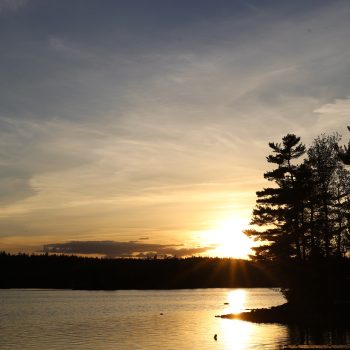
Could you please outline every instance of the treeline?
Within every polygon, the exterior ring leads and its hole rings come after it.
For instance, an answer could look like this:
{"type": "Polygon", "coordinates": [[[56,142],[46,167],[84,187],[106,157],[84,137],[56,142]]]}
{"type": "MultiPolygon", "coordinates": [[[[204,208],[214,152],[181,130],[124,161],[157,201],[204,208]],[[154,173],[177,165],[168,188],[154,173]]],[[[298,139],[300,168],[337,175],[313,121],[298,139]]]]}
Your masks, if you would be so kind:
{"type": "Polygon", "coordinates": [[[272,169],[264,173],[264,177],[274,185],[257,192],[257,203],[253,213],[252,223],[262,228],[245,232],[262,243],[255,248],[254,260],[265,260],[278,261],[292,259],[296,259],[300,261],[314,261],[331,258],[343,258],[349,256],[350,246],[350,174],[347,165],[350,161],[350,149],[339,146],[340,138],[338,134],[327,135],[323,134],[316,138],[308,148],[301,142],[299,137],[293,134],[288,134],[278,143],[270,142],[269,146],[272,152],[267,158],[267,162],[273,165],[272,169]]]}
{"type": "Polygon", "coordinates": [[[277,287],[281,285],[281,272],[276,270],[276,266],[250,261],[230,259],[192,257],[185,259],[154,259],[150,260],[134,259],[105,259],[58,255],[28,255],[24,254],[12,255],[2,252],[0,256],[0,288],[45,288],[99,290],[130,289],[170,289],[193,288],[266,287],[277,287]]]}

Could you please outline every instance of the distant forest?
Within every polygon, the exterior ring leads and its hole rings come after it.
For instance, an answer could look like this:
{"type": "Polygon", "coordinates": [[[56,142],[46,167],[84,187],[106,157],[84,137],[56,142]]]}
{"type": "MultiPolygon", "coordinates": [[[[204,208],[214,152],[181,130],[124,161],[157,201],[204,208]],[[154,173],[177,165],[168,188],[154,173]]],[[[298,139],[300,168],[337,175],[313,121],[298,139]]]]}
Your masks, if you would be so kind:
{"type": "Polygon", "coordinates": [[[281,285],[282,273],[276,270],[276,266],[244,260],[194,257],[185,259],[172,258],[166,259],[111,259],[91,258],[62,255],[30,255],[22,254],[12,255],[2,252],[0,256],[0,266],[1,270],[0,288],[56,288],[94,290],[133,289],[167,289],[200,288],[257,287],[277,287],[281,285]]]}

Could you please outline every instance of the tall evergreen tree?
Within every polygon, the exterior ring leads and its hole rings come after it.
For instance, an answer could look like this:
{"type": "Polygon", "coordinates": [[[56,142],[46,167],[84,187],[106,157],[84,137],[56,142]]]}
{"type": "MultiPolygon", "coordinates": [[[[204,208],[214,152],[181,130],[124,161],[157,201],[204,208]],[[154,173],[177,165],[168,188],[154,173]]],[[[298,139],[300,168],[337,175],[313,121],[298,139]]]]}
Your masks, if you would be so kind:
{"type": "Polygon", "coordinates": [[[292,305],[318,309],[327,305],[333,307],[337,298],[347,294],[350,289],[344,273],[349,260],[343,257],[350,257],[350,171],[338,160],[343,159],[338,155],[343,153],[344,157],[350,148],[342,149],[338,146],[340,134],[322,135],[316,138],[305,154],[305,146],[300,142],[300,138],[292,134],[289,134],[282,139],[282,143],[268,143],[274,154],[267,157],[267,161],[275,165],[274,169],[265,173],[264,177],[275,185],[257,192],[257,203],[253,213],[252,224],[261,226],[263,230],[247,230],[247,234],[263,242],[255,250],[255,259],[272,260],[279,263],[286,274],[287,283],[286,298],[292,305]],[[306,155],[301,163],[295,164],[302,155],[306,155]],[[290,262],[291,257],[302,263],[290,262]]]}
{"type": "Polygon", "coordinates": [[[261,226],[264,230],[248,230],[247,234],[262,242],[262,244],[255,248],[256,259],[284,259],[296,257],[301,261],[331,257],[343,257],[349,253],[350,243],[350,173],[338,159],[340,134],[327,135],[323,134],[317,137],[307,151],[307,156],[301,164],[295,164],[296,160],[305,154],[305,146],[300,142],[300,138],[292,134],[289,134],[282,139],[282,143],[268,143],[274,154],[267,156],[267,162],[277,165],[274,169],[266,172],[263,177],[274,183],[274,187],[269,187],[257,192],[257,204],[253,212],[252,224],[261,226]]]}
{"type": "Polygon", "coordinates": [[[257,258],[281,259],[296,255],[300,259],[302,259],[301,243],[299,226],[300,208],[299,202],[300,190],[298,172],[301,167],[293,162],[305,153],[305,146],[300,142],[300,138],[293,134],[289,134],[282,138],[282,143],[276,143],[270,142],[269,146],[274,153],[266,158],[268,162],[276,165],[276,168],[265,173],[264,177],[276,185],[273,187],[269,187],[257,192],[257,205],[253,212],[252,224],[265,227],[265,231],[251,231],[247,233],[267,243],[255,248],[257,258]]]}

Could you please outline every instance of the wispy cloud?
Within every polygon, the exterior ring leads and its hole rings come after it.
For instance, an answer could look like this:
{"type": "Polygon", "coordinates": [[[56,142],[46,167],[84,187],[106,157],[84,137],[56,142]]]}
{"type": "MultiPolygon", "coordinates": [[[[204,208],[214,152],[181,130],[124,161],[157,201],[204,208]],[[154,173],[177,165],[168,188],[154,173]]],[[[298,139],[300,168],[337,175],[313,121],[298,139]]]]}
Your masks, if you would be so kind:
{"type": "Polygon", "coordinates": [[[0,13],[6,11],[16,11],[21,7],[25,5],[29,0],[0,0],[0,13]]]}
{"type": "Polygon", "coordinates": [[[348,132],[347,127],[350,123],[349,124],[350,106],[350,98],[349,97],[342,99],[336,99],[329,103],[322,105],[313,112],[316,114],[318,120],[317,124],[319,132],[340,132],[344,137],[344,141],[347,142],[348,138],[348,132]]]}
{"type": "Polygon", "coordinates": [[[0,237],[14,237],[45,243],[56,241],[133,239],[144,234],[150,241],[180,243],[191,241],[191,232],[207,229],[209,224],[233,213],[248,216],[254,204],[255,192],[262,184],[268,142],[280,139],[285,133],[296,132],[308,143],[318,132],[346,131],[349,88],[348,69],[350,63],[348,14],[350,5],[347,1],[285,2],[203,1],[199,7],[195,1],[175,2],[159,1],[104,2],[104,6],[92,1],[89,9],[80,2],[48,2],[0,1],[2,16],[0,36],[3,53],[0,57],[0,196],[0,237]]]}

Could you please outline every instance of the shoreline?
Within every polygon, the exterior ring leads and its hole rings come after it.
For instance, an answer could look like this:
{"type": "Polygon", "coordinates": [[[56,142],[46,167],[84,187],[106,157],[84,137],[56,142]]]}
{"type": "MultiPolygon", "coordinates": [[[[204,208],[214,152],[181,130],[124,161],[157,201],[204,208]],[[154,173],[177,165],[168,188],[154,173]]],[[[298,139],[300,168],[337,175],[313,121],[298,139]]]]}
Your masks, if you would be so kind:
{"type": "Polygon", "coordinates": [[[334,305],[331,307],[305,307],[293,305],[289,303],[286,303],[281,305],[269,308],[254,309],[248,312],[243,312],[239,314],[230,314],[218,315],[214,317],[229,319],[236,319],[256,323],[276,323],[290,325],[294,324],[298,325],[315,326],[328,326],[332,325],[343,326],[349,326],[349,321],[350,307],[348,304],[344,305],[334,305]]]}

